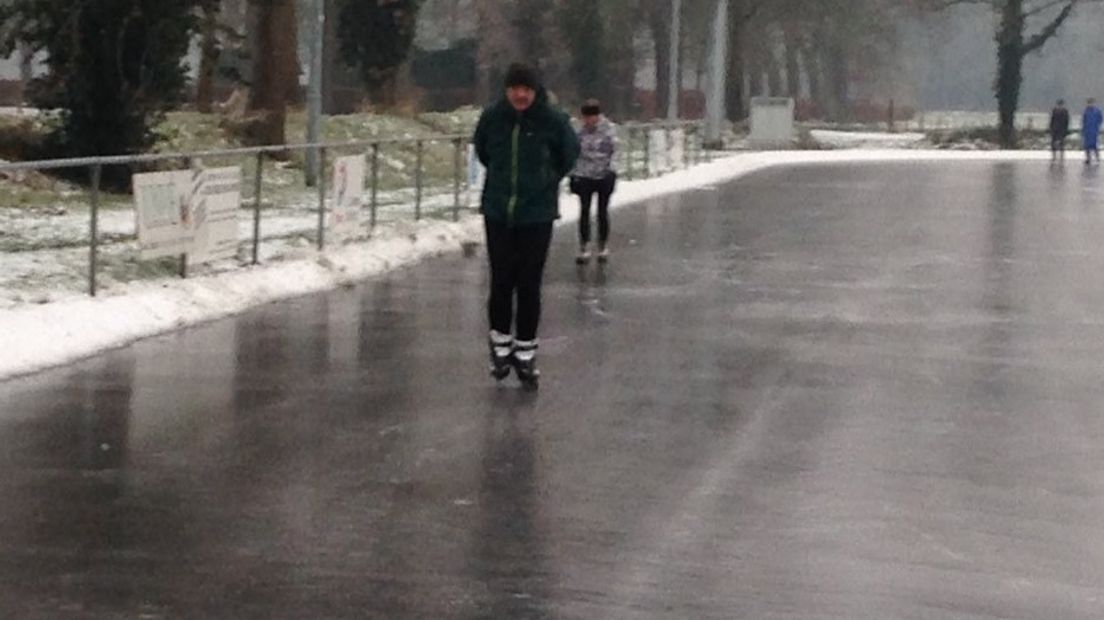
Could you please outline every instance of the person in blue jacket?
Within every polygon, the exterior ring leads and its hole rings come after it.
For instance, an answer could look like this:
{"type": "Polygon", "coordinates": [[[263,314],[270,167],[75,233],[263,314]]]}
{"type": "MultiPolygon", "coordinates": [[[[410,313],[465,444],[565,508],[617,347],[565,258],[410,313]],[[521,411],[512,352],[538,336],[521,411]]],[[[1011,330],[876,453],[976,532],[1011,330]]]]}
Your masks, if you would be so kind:
{"type": "Polygon", "coordinates": [[[1099,107],[1095,106],[1095,99],[1090,98],[1087,103],[1082,119],[1082,128],[1083,142],[1086,158],[1085,164],[1090,164],[1094,156],[1098,164],[1100,160],[1099,145],[1099,137],[1102,125],[1104,125],[1104,114],[1099,107]]]}

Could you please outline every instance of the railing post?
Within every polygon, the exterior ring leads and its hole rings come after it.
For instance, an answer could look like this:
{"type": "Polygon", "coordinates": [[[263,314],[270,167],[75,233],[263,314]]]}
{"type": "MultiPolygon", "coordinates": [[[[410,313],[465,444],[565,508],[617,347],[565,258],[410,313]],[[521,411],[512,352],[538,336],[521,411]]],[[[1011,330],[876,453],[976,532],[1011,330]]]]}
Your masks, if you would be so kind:
{"type": "MultiPolygon", "coordinates": [[[[186,279],[188,275],[188,254],[185,252],[180,254],[179,259],[179,278],[186,279]]],[[[194,159],[189,156],[184,158],[183,167],[189,170],[193,169],[195,165],[194,159]]],[[[195,177],[193,172],[192,181],[189,191],[190,201],[194,203],[195,195],[194,196],[195,182],[195,177]]],[[[190,208],[195,208],[193,203],[190,208]]],[[[194,218],[194,211],[192,215],[194,218]]]]}
{"type": "Polygon", "coordinates": [[[626,140],[627,149],[626,150],[627,159],[625,175],[627,180],[633,180],[635,150],[634,152],[633,135],[633,129],[631,126],[626,128],[627,133],[626,140]]]}
{"type": "Polygon", "coordinates": [[[317,180],[319,205],[318,210],[318,250],[322,251],[325,246],[326,186],[325,178],[326,156],[326,148],[321,146],[318,150],[319,160],[319,166],[317,180]]]}
{"type": "Polygon", "coordinates": [[[650,178],[651,174],[651,148],[650,139],[651,133],[649,125],[645,125],[643,129],[644,137],[644,168],[645,172],[644,177],[646,179],[650,178]]]}
{"type": "Polygon", "coordinates": [[[690,160],[686,158],[690,157],[690,150],[689,152],[690,143],[687,139],[688,134],[686,125],[682,125],[682,170],[685,170],[690,167],[690,160]]]}
{"type": "Polygon", "coordinates": [[[421,217],[422,185],[423,151],[425,145],[420,139],[416,143],[416,160],[415,183],[415,189],[416,193],[415,200],[415,219],[420,221],[421,217]]]}
{"type": "Polygon", "coordinates": [[[665,148],[665,171],[670,172],[676,168],[671,160],[671,154],[673,151],[673,146],[671,140],[672,133],[670,125],[664,125],[664,134],[665,140],[664,144],[665,148]]]}
{"type": "Polygon", "coordinates": [[[462,158],[462,139],[456,138],[454,146],[454,176],[453,180],[454,188],[453,222],[458,222],[460,218],[460,192],[461,180],[462,158]]]}
{"type": "Polygon", "coordinates": [[[258,152],[256,156],[254,207],[252,258],[252,264],[255,265],[259,264],[259,247],[260,239],[262,179],[264,156],[263,152],[258,152]]]}
{"type": "Polygon", "coordinates": [[[90,251],[89,274],[89,295],[95,297],[97,294],[97,282],[96,278],[98,251],[98,217],[99,197],[102,172],[102,165],[97,164],[92,167],[91,176],[91,185],[90,206],[91,210],[90,219],[90,251]]]}
{"type": "Polygon", "coordinates": [[[370,215],[370,225],[374,230],[377,220],[378,194],[379,162],[379,155],[380,145],[374,142],[371,146],[372,150],[371,155],[371,192],[370,215]]]}
{"type": "Polygon", "coordinates": [[[691,156],[691,165],[698,165],[698,150],[700,147],[700,141],[698,140],[700,133],[700,127],[696,123],[693,127],[693,134],[690,140],[691,156]]]}
{"type": "Polygon", "coordinates": [[[697,165],[706,161],[706,139],[707,131],[705,125],[699,126],[697,131],[698,143],[697,150],[695,156],[697,165]]]}

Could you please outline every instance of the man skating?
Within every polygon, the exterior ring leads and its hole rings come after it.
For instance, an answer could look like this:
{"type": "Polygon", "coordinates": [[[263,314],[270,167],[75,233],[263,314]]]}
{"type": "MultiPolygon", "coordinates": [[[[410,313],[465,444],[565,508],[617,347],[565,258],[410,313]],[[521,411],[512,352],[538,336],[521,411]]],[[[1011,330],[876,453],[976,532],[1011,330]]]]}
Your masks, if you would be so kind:
{"type": "Polygon", "coordinates": [[[559,217],[559,183],[573,169],[579,154],[579,143],[567,115],[552,107],[536,72],[528,66],[515,64],[506,73],[504,98],[482,111],[473,140],[476,154],[487,171],[481,202],[491,274],[491,287],[488,309],[490,324],[489,340],[492,376],[503,380],[512,369],[526,386],[535,388],[540,375],[536,367],[537,335],[541,309],[541,284],[555,220],[559,217]],[[516,294],[516,333],[514,304],[516,294]]]}

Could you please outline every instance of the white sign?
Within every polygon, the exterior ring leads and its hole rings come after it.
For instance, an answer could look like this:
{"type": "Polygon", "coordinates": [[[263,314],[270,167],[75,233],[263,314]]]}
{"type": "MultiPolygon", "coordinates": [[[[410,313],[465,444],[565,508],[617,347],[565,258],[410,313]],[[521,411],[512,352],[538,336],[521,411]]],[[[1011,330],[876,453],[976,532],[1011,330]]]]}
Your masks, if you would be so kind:
{"type": "Polygon", "coordinates": [[[194,227],[194,238],[192,250],[189,254],[189,260],[195,263],[203,263],[234,258],[237,254],[238,238],[238,216],[241,200],[241,181],[242,175],[240,167],[224,167],[226,168],[207,169],[202,172],[199,190],[194,196],[192,207],[194,227]]]}
{"type": "Polygon", "coordinates": [[[667,170],[670,163],[667,145],[667,132],[662,129],[655,129],[648,132],[649,148],[649,162],[647,162],[649,172],[649,176],[657,175],[667,170]]]}
{"type": "Polygon", "coordinates": [[[669,146],[669,156],[672,169],[679,166],[686,168],[688,164],[684,147],[686,142],[685,133],[683,129],[676,129],[671,132],[671,143],[669,146]]]}
{"type": "Polygon", "coordinates": [[[469,143],[467,151],[468,170],[467,179],[467,186],[469,191],[481,191],[485,180],[486,170],[479,160],[476,154],[474,145],[469,143]]]}
{"type": "Polygon", "coordinates": [[[138,174],[133,176],[134,197],[137,211],[137,225],[141,259],[147,259],[184,254],[191,248],[193,239],[191,196],[193,189],[193,173],[189,171],[172,171],[138,174]]]}
{"type": "Polygon", "coordinates": [[[364,155],[337,158],[333,167],[333,187],[334,197],[331,203],[328,228],[331,240],[338,243],[356,237],[359,231],[359,218],[364,190],[366,164],[364,155]]]}

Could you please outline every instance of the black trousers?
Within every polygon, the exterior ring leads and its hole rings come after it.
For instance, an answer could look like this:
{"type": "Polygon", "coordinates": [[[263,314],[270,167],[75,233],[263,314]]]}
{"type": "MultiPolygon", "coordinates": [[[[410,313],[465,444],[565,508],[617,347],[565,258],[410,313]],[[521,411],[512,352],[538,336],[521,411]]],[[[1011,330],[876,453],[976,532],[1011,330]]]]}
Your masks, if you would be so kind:
{"type": "Polygon", "coordinates": [[[611,196],[615,188],[616,180],[616,175],[612,172],[603,179],[592,179],[577,177],[572,179],[572,191],[579,196],[581,209],[579,223],[579,235],[581,245],[585,245],[591,241],[591,225],[590,210],[593,196],[597,193],[598,201],[598,239],[600,244],[604,246],[608,240],[610,232],[609,207],[611,196]]]}
{"type": "Polygon", "coordinates": [[[541,288],[544,269],[552,237],[553,223],[509,227],[506,223],[485,219],[486,238],[491,275],[491,286],[488,308],[491,329],[503,334],[513,334],[515,293],[517,300],[516,329],[515,338],[520,341],[536,340],[541,311],[541,288]]]}
{"type": "Polygon", "coordinates": [[[1060,154],[1064,156],[1065,152],[1065,136],[1051,135],[1051,150],[1054,155],[1060,154]]]}

